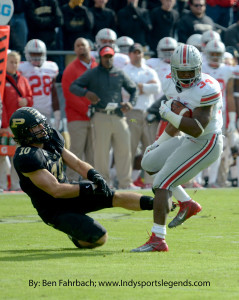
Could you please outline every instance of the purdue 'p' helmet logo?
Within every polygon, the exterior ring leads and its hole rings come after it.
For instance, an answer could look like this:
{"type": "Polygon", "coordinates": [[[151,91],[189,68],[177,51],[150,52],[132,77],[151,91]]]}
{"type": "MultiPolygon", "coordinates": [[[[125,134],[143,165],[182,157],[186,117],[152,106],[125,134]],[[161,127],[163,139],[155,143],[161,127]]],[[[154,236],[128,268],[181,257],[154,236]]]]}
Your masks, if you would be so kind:
{"type": "Polygon", "coordinates": [[[12,121],[11,124],[11,128],[17,128],[18,125],[21,125],[25,123],[25,119],[21,118],[14,118],[10,121],[12,121]]]}

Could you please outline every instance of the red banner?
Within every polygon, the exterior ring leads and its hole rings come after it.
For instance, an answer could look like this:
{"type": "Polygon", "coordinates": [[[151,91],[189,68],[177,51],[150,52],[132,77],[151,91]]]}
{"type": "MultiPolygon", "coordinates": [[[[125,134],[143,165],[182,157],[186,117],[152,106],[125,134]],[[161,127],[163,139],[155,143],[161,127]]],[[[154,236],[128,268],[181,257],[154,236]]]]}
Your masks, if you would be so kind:
{"type": "Polygon", "coordinates": [[[3,99],[3,95],[5,84],[6,72],[7,56],[7,52],[9,45],[10,27],[9,25],[4,25],[6,26],[0,26],[0,93],[1,99],[3,99]]]}

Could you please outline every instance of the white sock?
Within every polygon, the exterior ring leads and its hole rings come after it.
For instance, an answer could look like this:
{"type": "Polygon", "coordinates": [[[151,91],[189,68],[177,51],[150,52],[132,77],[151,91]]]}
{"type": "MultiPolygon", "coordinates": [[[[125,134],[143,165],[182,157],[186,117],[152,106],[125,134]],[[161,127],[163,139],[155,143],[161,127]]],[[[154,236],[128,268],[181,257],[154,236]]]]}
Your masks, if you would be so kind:
{"type": "Polygon", "coordinates": [[[180,184],[179,186],[172,188],[172,193],[173,195],[178,201],[183,202],[189,201],[191,198],[186,192],[182,186],[180,184]]]}
{"type": "Polygon", "coordinates": [[[166,225],[161,225],[154,223],[154,224],[151,230],[154,234],[155,233],[156,236],[161,238],[165,239],[166,233],[166,225]]]}

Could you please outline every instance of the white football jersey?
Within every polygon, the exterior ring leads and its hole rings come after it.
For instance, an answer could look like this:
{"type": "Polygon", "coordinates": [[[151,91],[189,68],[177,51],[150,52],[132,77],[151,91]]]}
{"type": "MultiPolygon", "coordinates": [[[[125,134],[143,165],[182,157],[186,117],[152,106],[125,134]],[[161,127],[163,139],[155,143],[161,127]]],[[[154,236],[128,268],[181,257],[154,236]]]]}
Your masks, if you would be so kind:
{"type": "Polygon", "coordinates": [[[59,70],[57,64],[54,62],[49,61],[45,61],[41,67],[33,66],[29,61],[25,61],[20,63],[18,71],[19,70],[23,76],[27,78],[31,87],[33,95],[33,107],[40,111],[44,115],[51,116],[52,110],[52,83],[53,79],[57,77],[59,70]]]}
{"type": "Polygon", "coordinates": [[[208,74],[214,78],[219,82],[221,89],[223,101],[223,114],[227,113],[226,112],[227,107],[226,102],[226,87],[229,80],[229,79],[234,77],[233,67],[223,64],[221,64],[219,68],[214,68],[210,67],[208,63],[206,61],[202,66],[202,72],[208,74]]]}
{"type": "MultiPolygon", "coordinates": [[[[155,101],[154,95],[158,94],[159,90],[161,89],[161,85],[156,72],[151,68],[143,63],[141,67],[137,67],[129,63],[123,69],[124,72],[128,75],[130,79],[136,83],[136,84],[141,83],[143,84],[143,94],[139,94],[137,98],[136,105],[135,103],[134,109],[137,109],[145,111],[152,105],[155,101]],[[156,82],[157,83],[148,83],[152,80],[156,82]]],[[[129,94],[123,89],[122,93],[124,102],[127,102],[129,99],[129,94]]]]}
{"type": "MultiPolygon", "coordinates": [[[[151,58],[146,61],[146,63],[147,65],[156,71],[157,74],[160,81],[161,82],[163,81],[164,77],[171,73],[171,68],[170,64],[169,64],[165,62],[161,59],[157,58],[151,58]]],[[[161,98],[163,95],[164,94],[162,88],[157,96],[157,99],[161,98]]]]}
{"type": "MultiPolygon", "coordinates": [[[[114,67],[121,69],[130,62],[130,60],[128,56],[128,55],[116,52],[113,58],[113,63],[114,67]]],[[[91,56],[95,58],[97,62],[98,60],[99,62],[99,55],[98,51],[91,51],[91,56]]]]}
{"type": "Polygon", "coordinates": [[[213,105],[213,110],[212,117],[201,136],[206,135],[210,133],[220,133],[222,128],[223,121],[222,116],[222,99],[220,86],[217,80],[207,74],[202,73],[202,77],[200,81],[194,86],[188,89],[185,89],[180,93],[177,92],[175,85],[170,75],[165,78],[162,85],[164,92],[168,99],[175,99],[181,102],[193,111],[195,108],[204,106],[213,105]]]}

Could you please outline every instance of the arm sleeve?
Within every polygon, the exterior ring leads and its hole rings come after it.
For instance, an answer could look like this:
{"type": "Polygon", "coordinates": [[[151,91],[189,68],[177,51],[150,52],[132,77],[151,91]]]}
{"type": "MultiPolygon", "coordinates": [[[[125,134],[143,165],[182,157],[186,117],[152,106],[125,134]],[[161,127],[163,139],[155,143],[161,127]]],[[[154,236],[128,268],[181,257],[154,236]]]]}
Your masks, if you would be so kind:
{"type": "Polygon", "coordinates": [[[145,10],[141,12],[136,10],[140,21],[143,26],[143,28],[147,31],[153,30],[152,29],[152,25],[149,13],[147,10],[145,10]]]}
{"type": "Polygon", "coordinates": [[[33,97],[31,88],[29,83],[27,79],[28,78],[24,78],[25,86],[25,95],[24,95],[27,100],[27,106],[32,107],[33,105],[33,97]]]}
{"type": "Polygon", "coordinates": [[[91,70],[87,70],[86,72],[74,81],[72,83],[70,86],[70,92],[78,96],[85,96],[85,95],[87,92],[87,88],[89,85],[89,84],[91,77],[91,70]]]}
{"type": "Polygon", "coordinates": [[[200,106],[206,106],[215,104],[220,100],[221,96],[221,91],[214,91],[214,93],[210,94],[206,94],[202,96],[200,103],[200,106]]]}
{"type": "Polygon", "coordinates": [[[154,83],[147,83],[143,84],[143,92],[146,94],[157,94],[159,93],[161,88],[161,84],[158,78],[158,76],[156,72],[152,72],[153,71],[155,70],[151,70],[151,78],[149,81],[152,80],[156,82],[154,83]]]}

